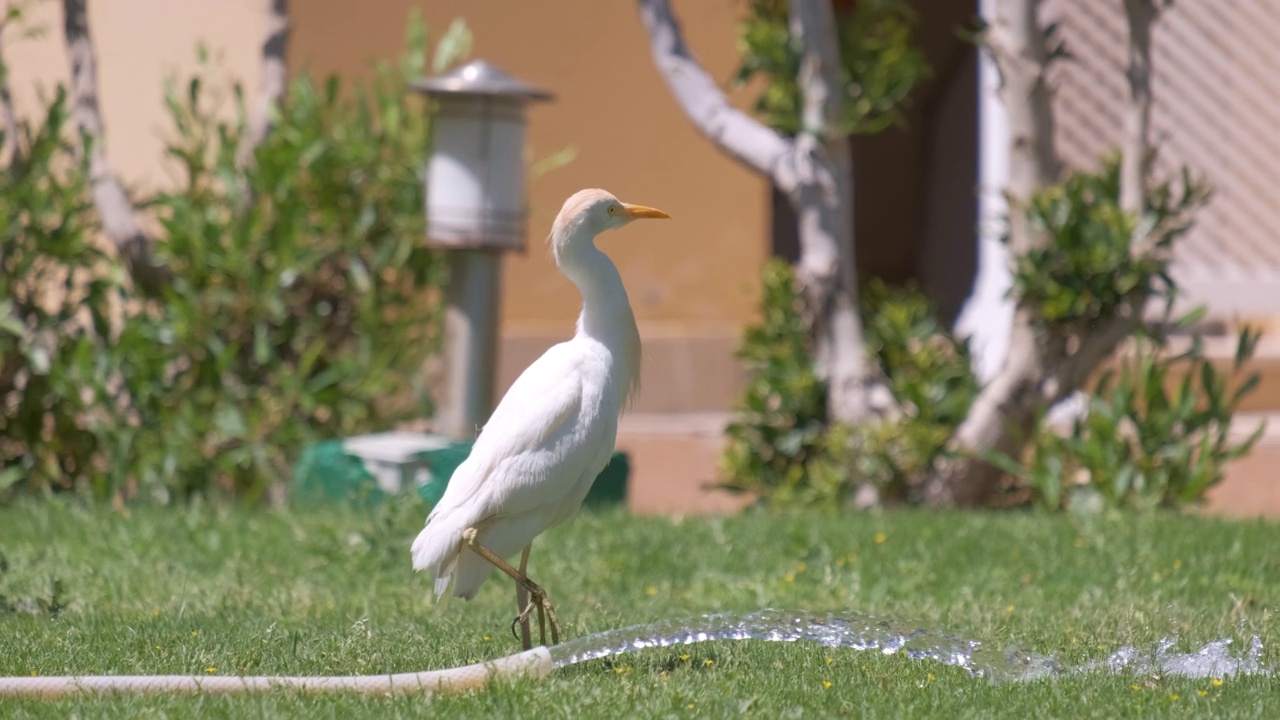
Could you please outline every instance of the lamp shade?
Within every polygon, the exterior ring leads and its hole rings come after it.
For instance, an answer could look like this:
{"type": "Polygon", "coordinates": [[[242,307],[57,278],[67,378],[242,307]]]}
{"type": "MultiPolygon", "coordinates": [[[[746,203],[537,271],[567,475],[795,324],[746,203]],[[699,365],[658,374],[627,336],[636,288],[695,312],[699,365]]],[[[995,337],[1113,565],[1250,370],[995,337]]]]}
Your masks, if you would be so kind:
{"type": "Polygon", "coordinates": [[[524,161],[526,128],[525,107],[530,101],[550,99],[550,94],[519,81],[481,59],[446,74],[417,81],[414,88],[431,96],[437,102],[432,124],[433,147],[425,173],[425,201],[429,244],[440,247],[522,250],[525,246],[527,209],[524,161]]]}

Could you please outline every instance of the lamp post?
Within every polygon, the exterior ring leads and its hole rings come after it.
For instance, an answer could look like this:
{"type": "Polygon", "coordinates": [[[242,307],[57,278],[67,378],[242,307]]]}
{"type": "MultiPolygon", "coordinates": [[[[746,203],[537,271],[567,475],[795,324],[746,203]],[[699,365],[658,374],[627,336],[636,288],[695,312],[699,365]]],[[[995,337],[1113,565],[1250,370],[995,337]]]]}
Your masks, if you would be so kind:
{"type": "Polygon", "coordinates": [[[424,78],[414,83],[414,89],[427,95],[436,105],[432,121],[433,146],[425,174],[425,205],[428,245],[446,250],[449,266],[444,333],[445,395],[436,414],[436,432],[457,440],[471,440],[493,409],[500,280],[500,253],[525,250],[527,208],[524,161],[526,125],[525,108],[530,102],[552,100],[551,94],[515,78],[484,60],[476,60],[442,75],[424,78]]]}

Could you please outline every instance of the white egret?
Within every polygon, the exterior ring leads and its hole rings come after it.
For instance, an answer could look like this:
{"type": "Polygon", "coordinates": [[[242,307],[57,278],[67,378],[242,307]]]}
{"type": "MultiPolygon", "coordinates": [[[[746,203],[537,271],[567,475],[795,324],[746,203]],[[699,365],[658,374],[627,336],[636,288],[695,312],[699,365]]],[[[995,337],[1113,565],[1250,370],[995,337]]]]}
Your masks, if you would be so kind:
{"type": "Polygon", "coordinates": [[[443,595],[452,579],[454,595],[469,601],[496,567],[517,581],[518,616],[524,649],[530,649],[529,614],[536,607],[544,645],[546,620],[550,621],[553,644],[559,641],[559,626],[546,593],[525,574],[533,538],[576,513],[592,485],[614,453],[619,416],[638,387],[642,340],[617,266],[594,244],[597,234],[643,218],[668,218],[661,210],[623,202],[604,190],[586,189],[568,197],[553,225],[549,240],[557,266],[579,288],[583,303],[574,338],[551,347],[517,378],[482,429],[468,458],[457,468],[412,546],[413,568],[432,573],[436,597],[443,595]],[[519,570],[504,560],[523,550],[519,570]]]}

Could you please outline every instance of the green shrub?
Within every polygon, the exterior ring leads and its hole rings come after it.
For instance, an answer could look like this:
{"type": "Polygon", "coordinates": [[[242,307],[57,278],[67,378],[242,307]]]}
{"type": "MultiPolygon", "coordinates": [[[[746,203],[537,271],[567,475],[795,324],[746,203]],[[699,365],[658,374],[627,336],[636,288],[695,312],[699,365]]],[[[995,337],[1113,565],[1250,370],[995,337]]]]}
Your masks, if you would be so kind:
{"type": "MultiPolygon", "coordinates": [[[[923,53],[913,45],[912,36],[915,14],[909,4],[900,0],[861,0],[852,11],[836,10],[837,34],[842,58],[846,89],[843,129],[846,133],[876,133],[900,119],[900,107],[916,84],[929,74],[923,53]]],[[[767,78],[767,83],[757,100],[755,109],[769,125],[791,136],[801,132],[800,96],[796,80],[800,66],[800,53],[791,40],[788,29],[788,4],[786,0],[749,0],[749,12],[739,26],[739,44],[742,61],[734,80],[736,85],[743,86],[760,73],[767,78]]]]}
{"type": "Polygon", "coordinates": [[[77,486],[106,488],[115,469],[108,462],[114,428],[120,423],[118,378],[111,374],[119,358],[112,315],[122,309],[121,267],[96,243],[96,217],[88,203],[87,172],[67,138],[67,95],[61,86],[36,128],[26,126],[18,139],[23,152],[0,172],[0,411],[0,498],[16,490],[58,490],[77,486]]]}
{"type": "Polygon", "coordinates": [[[875,278],[862,284],[862,313],[868,349],[876,358],[897,410],[891,417],[858,427],[855,455],[861,476],[878,484],[885,496],[901,499],[926,479],[958,424],[963,421],[980,387],[971,369],[971,357],[966,342],[959,340],[939,322],[925,295],[913,284],[896,289],[875,278]]]}
{"type": "Polygon", "coordinates": [[[1040,190],[1033,198],[1028,211],[1032,227],[1049,235],[1049,242],[1014,259],[1014,293],[1021,304],[1032,309],[1037,320],[1056,335],[1087,335],[1098,323],[1116,317],[1131,300],[1163,296],[1170,299],[1176,290],[1168,273],[1172,247],[1191,227],[1192,214],[1210,198],[1207,189],[1184,173],[1178,186],[1166,181],[1147,192],[1147,211],[1139,218],[1125,212],[1120,205],[1119,157],[1106,157],[1101,172],[1073,172],[1061,183],[1040,190]],[[1146,238],[1147,248],[1135,249],[1135,238],[1146,238]]]}
{"type": "Polygon", "coordinates": [[[875,279],[863,284],[862,309],[867,343],[901,412],[888,419],[853,428],[827,422],[824,386],[813,371],[809,339],[804,329],[802,296],[797,293],[792,266],[776,258],[766,265],[760,323],[748,326],[738,355],[746,364],[751,377],[735,420],[727,427],[728,443],[721,461],[725,489],[755,494],[760,500],[777,504],[845,504],[861,482],[870,482],[889,494],[901,496],[905,488],[922,480],[976,395],[977,383],[969,368],[968,348],[941,327],[923,295],[914,287],[892,288],[875,279]]]}
{"type": "MultiPolygon", "coordinates": [[[[334,78],[319,88],[306,78],[294,79],[269,135],[245,166],[236,162],[236,151],[247,122],[239,88],[235,122],[219,122],[200,77],[165,95],[175,131],[167,153],[180,164],[184,183],[148,201],[162,229],[154,254],[173,271],[174,280],[159,299],[131,295],[120,264],[91,243],[95,215],[89,207],[85,169],[61,138],[66,130],[65,97],[61,90],[21,161],[6,169],[1,191],[0,398],[7,408],[0,423],[0,490],[91,489],[103,497],[143,497],[162,502],[223,490],[251,502],[285,478],[303,445],[320,438],[386,429],[399,418],[429,413],[429,399],[419,385],[420,365],[438,341],[438,288],[445,268],[425,246],[420,169],[428,144],[426,114],[406,82],[422,74],[427,43],[420,22],[410,22],[408,53],[400,67],[379,66],[375,81],[344,96],[334,78]]],[[[437,70],[469,45],[465,26],[455,25],[436,49],[437,70]]]]}
{"type": "Polygon", "coordinates": [[[760,499],[783,503],[834,502],[844,495],[846,483],[842,453],[830,441],[826,418],[825,387],[815,374],[811,360],[810,341],[802,321],[804,300],[796,288],[793,268],[777,258],[768,263],[764,271],[760,322],[747,327],[737,355],[745,364],[751,377],[738,408],[738,417],[727,427],[728,443],[720,462],[726,479],[721,486],[732,491],[755,493],[760,499]]]}
{"type": "Polygon", "coordinates": [[[1231,423],[1243,400],[1259,386],[1259,374],[1251,373],[1231,389],[1229,379],[1239,379],[1245,363],[1253,356],[1259,335],[1247,329],[1240,334],[1231,374],[1223,374],[1205,355],[1199,337],[1182,354],[1169,355],[1167,339],[1159,333],[1136,337],[1133,352],[1120,358],[1118,369],[1105,371],[1090,396],[1087,411],[1074,421],[1069,433],[1061,434],[1046,426],[1042,426],[1024,464],[996,458],[1004,468],[1031,488],[1036,502],[1044,508],[1095,511],[1101,508],[1135,509],[1174,508],[1203,502],[1206,492],[1223,479],[1226,464],[1246,454],[1266,429],[1263,423],[1249,436],[1233,444],[1230,437],[1231,423]]]}
{"type": "MultiPolygon", "coordinates": [[[[177,276],[161,301],[148,308],[155,321],[137,338],[148,361],[129,385],[148,415],[166,431],[137,435],[132,456],[141,484],[185,493],[217,486],[252,498],[287,477],[301,447],[315,439],[385,429],[405,411],[415,416],[429,412],[418,369],[435,343],[438,305],[426,292],[441,280],[442,264],[425,246],[420,165],[427,153],[425,114],[405,82],[414,76],[383,65],[372,88],[344,97],[335,78],[318,88],[306,77],[294,80],[272,130],[247,167],[239,167],[235,153],[246,124],[242,102],[237,125],[215,121],[197,77],[181,95],[171,87],[166,99],[177,133],[167,152],[179,161],[186,177],[181,189],[159,195],[153,203],[166,237],[157,252],[177,276]],[[388,401],[410,394],[417,401],[399,408],[388,401]]],[[[420,44],[412,50],[420,59],[425,48],[420,44]]]]}
{"type": "MultiPolygon", "coordinates": [[[[1121,358],[1118,370],[1105,372],[1090,395],[1087,411],[1074,421],[1070,433],[1063,435],[1040,423],[1027,457],[1017,461],[994,453],[989,459],[1030,487],[1039,503],[1050,508],[1111,506],[1121,508],[1172,507],[1201,501],[1209,488],[1221,480],[1225,463],[1249,451],[1257,436],[1236,444],[1228,442],[1228,429],[1242,399],[1257,386],[1254,375],[1228,396],[1226,379],[1204,355],[1198,340],[1183,354],[1172,356],[1162,328],[1140,328],[1134,337],[1134,355],[1121,358]],[[1171,395],[1168,386],[1180,372],[1183,378],[1171,395]]],[[[1048,234],[1049,243],[1015,259],[1014,292],[1023,306],[1031,310],[1048,343],[1082,340],[1098,328],[1160,297],[1170,309],[1179,289],[1169,273],[1173,245],[1191,228],[1192,214],[1210,198],[1207,188],[1183,172],[1179,183],[1164,182],[1147,191],[1146,212],[1135,218],[1120,207],[1119,158],[1107,157],[1099,173],[1078,172],[1036,194],[1028,211],[1033,227],[1048,234]]],[[[1240,336],[1235,373],[1252,354],[1258,338],[1247,331],[1240,336]]],[[[1203,310],[1174,325],[1188,328],[1203,310]]]]}

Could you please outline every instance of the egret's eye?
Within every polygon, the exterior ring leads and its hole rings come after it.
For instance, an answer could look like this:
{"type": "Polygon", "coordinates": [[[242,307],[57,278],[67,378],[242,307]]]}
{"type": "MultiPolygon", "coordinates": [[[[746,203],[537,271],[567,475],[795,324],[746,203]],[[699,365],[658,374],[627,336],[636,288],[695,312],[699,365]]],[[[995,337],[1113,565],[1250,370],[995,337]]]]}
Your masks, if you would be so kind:
{"type": "Polygon", "coordinates": [[[607,213],[611,215],[615,215],[617,211],[617,206],[613,205],[609,205],[607,213]]]}

